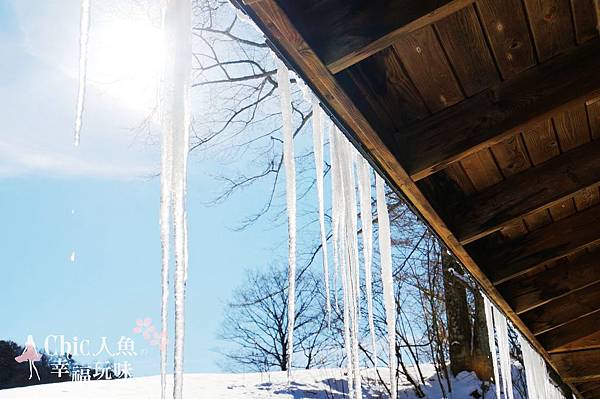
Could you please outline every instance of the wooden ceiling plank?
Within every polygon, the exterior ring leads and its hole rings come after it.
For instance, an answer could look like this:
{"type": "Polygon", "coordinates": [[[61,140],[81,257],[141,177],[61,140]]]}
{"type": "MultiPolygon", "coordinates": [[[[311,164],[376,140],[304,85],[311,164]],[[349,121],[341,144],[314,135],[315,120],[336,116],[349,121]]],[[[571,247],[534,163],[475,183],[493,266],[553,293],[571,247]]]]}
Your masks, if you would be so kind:
{"type": "Polygon", "coordinates": [[[568,56],[558,57],[497,86],[467,99],[424,120],[414,124],[396,135],[399,145],[403,149],[400,160],[414,180],[419,180],[470,154],[495,144],[523,130],[527,125],[544,120],[556,113],[600,95],[600,75],[597,70],[600,60],[600,40],[583,46],[568,56]]]}
{"type": "Polygon", "coordinates": [[[531,67],[536,64],[534,53],[522,4],[520,0],[477,0],[476,5],[480,15],[499,69],[504,79],[508,79],[531,67]]]}
{"type": "Polygon", "coordinates": [[[538,335],[565,325],[575,321],[583,317],[594,313],[600,311],[600,282],[582,289],[571,293],[556,300],[521,314],[520,317],[530,329],[534,335],[538,335]]]}
{"type": "Polygon", "coordinates": [[[494,283],[499,284],[521,275],[546,263],[568,255],[596,242],[600,241],[600,235],[598,231],[598,225],[600,225],[600,206],[598,205],[551,224],[517,239],[500,245],[490,246],[483,240],[469,244],[467,248],[494,283]]]}
{"type": "MultiPolygon", "coordinates": [[[[336,74],[354,65],[388,47],[399,40],[407,34],[415,31],[438,21],[472,4],[474,0],[452,0],[436,4],[431,2],[424,1],[416,2],[408,2],[413,9],[410,14],[401,8],[402,4],[398,8],[400,11],[394,14],[385,11],[380,14],[389,14],[385,20],[391,20],[395,18],[393,22],[396,27],[383,36],[377,38],[375,37],[365,38],[361,44],[352,46],[344,49],[344,55],[333,55],[329,56],[324,54],[322,58],[325,62],[329,70],[332,74],[336,74]]],[[[356,34],[361,28],[346,23],[347,34],[356,34]]],[[[373,17],[373,23],[381,23],[382,18],[373,17]]]]}
{"type": "Polygon", "coordinates": [[[565,153],[535,167],[528,169],[501,182],[479,193],[473,195],[466,201],[457,205],[451,212],[455,217],[455,221],[452,225],[454,232],[462,243],[468,243],[489,234],[514,221],[573,196],[581,190],[600,185],[600,142],[594,142],[587,145],[565,153]]]}
{"type": "Polygon", "coordinates": [[[463,159],[461,163],[467,175],[472,182],[477,191],[481,191],[502,181],[503,177],[498,168],[489,149],[484,149],[463,159]]]}
{"type": "Polygon", "coordinates": [[[586,103],[586,108],[588,116],[589,126],[590,124],[591,134],[593,139],[600,139],[600,98],[596,98],[591,100],[586,103]]]}
{"type": "Polygon", "coordinates": [[[591,138],[585,104],[582,103],[572,108],[560,113],[553,118],[556,134],[558,138],[561,150],[564,152],[589,142],[591,138]]]}
{"type": "Polygon", "coordinates": [[[556,55],[567,51],[575,46],[575,41],[569,0],[524,0],[536,49],[540,62],[543,62],[556,55]]]}
{"type": "Polygon", "coordinates": [[[471,96],[499,82],[499,75],[487,45],[486,40],[474,8],[469,6],[433,24],[442,45],[467,96],[471,96]]]}
{"type": "Polygon", "coordinates": [[[491,150],[503,175],[507,178],[523,171],[531,167],[531,164],[528,158],[525,147],[522,140],[522,137],[520,134],[512,136],[501,142],[491,147],[491,150]]]}
{"type": "Polygon", "coordinates": [[[585,383],[577,384],[577,387],[580,393],[587,393],[595,390],[600,389],[600,381],[595,381],[597,382],[589,382],[585,383]]]}
{"type": "Polygon", "coordinates": [[[589,349],[600,349],[600,331],[598,327],[600,324],[600,312],[596,312],[589,315],[585,316],[565,325],[542,334],[538,337],[543,346],[547,349],[549,353],[555,353],[589,349]]]}
{"type": "Polygon", "coordinates": [[[571,0],[571,6],[574,22],[576,38],[578,45],[598,37],[597,22],[595,14],[595,9],[594,0],[571,0]]]}
{"type": "Polygon", "coordinates": [[[426,117],[430,114],[420,94],[407,74],[394,50],[391,46],[343,72],[355,76],[360,76],[360,85],[371,89],[367,96],[378,102],[379,106],[387,111],[397,128],[402,127],[426,117]]]}
{"type": "Polygon", "coordinates": [[[566,381],[573,382],[578,382],[593,381],[600,378],[600,349],[573,352],[556,354],[551,355],[551,357],[556,364],[559,371],[566,381]]]}
{"type": "Polygon", "coordinates": [[[444,52],[431,25],[427,26],[404,36],[393,45],[408,73],[417,88],[430,111],[436,112],[455,104],[464,99],[461,89],[447,60],[444,52]]]}
{"type": "Polygon", "coordinates": [[[540,272],[509,281],[499,287],[500,292],[505,296],[516,313],[520,314],[587,287],[600,282],[600,252],[587,253],[575,261],[563,260],[553,267],[540,272]]]}

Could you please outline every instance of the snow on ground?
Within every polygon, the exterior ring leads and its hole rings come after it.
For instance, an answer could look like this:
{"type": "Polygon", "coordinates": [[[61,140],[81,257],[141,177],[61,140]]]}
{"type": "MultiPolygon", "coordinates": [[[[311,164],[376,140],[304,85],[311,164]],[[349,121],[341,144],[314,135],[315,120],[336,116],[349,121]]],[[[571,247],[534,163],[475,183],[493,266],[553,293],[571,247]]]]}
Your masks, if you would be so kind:
{"type": "MultiPolygon", "coordinates": [[[[184,399],[230,399],[234,398],[249,399],[299,399],[303,398],[322,399],[339,399],[346,398],[347,388],[343,369],[316,369],[312,370],[295,370],[292,375],[292,381],[288,383],[287,372],[232,374],[184,374],[184,399]]],[[[39,385],[23,388],[0,390],[0,399],[102,399],[106,398],[117,399],[160,399],[160,376],[152,376],[108,381],[72,382],[39,385]]],[[[452,399],[471,399],[470,393],[479,388],[481,383],[472,373],[460,373],[457,378],[452,380],[453,390],[452,399]]],[[[368,399],[387,398],[374,383],[375,372],[371,369],[363,373],[363,397],[368,399]]],[[[428,378],[424,391],[429,399],[441,399],[440,389],[431,366],[423,366],[423,372],[428,378]]],[[[409,383],[399,386],[400,399],[417,399],[409,383]]],[[[168,392],[172,393],[172,375],[168,380],[168,392]]],[[[387,376],[387,369],[380,369],[381,376],[387,376]]]]}

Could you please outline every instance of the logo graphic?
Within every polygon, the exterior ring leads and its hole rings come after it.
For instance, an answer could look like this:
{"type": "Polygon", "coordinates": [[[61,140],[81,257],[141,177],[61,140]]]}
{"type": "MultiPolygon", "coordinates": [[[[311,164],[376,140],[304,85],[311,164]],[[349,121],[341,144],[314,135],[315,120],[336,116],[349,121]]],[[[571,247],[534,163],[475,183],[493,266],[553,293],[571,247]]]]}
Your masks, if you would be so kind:
{"type": "Polygon", "coordinates": [[[33,371],[34,369],[38,380],[40,382],[40,377],[37,369],[34,363],[40,361],[43,356],[37,352],[36,346],[34,341],[32,335],[28,335],[27,341],[23,353],[19,356],[15,357],[15,359],[18,363],[22,363],[28,360],[30,373],[29,380],[31,380],[33,375],[33,371]]]}

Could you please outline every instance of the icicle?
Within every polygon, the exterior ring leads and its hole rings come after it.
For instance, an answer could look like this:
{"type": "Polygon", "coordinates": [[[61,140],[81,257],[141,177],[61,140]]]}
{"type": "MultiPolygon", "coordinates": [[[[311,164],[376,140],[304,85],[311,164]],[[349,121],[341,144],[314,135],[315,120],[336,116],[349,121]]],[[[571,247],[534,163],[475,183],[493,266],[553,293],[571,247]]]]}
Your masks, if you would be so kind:
{"type": "Polygon", "coordinates": [[[519,336],[519,341],[522,353],[527,385],[528,399],[564,399],[564,395],[562,391],[553,384],[550,377],[544,360],[527,341],[524,337],[519,336]]]}
{"type": "Polygon", "coordinates": [[[295,288],[296,266],[296,193],[295,170],[292,119],[292,110],[291,95],[288,70],[281,60],[277,59],[277,76],[280,93],[281,106],[283,122],[283,155],[286,183],[286,198],[288,217],[288,233],[289,237],[288,254],[288,367],[288,375],[291,371],[294,345],[293,338],[295,319],[295,288]]]}
{"type": "Polygon", "coordinates": [[[359,155],[357,160],[359,177],[359,182],[360,212],[362,229],[363,245],[363,253],[367,301],[368,321],[369,329],[370,333],[374,367],[377,368],[377,358],[376,341],[373,314],[372,274],[372,256],[373,252],[372,231],[371,194],[371,172],[370,167],[367,161],[359,155]]]}
{"type": "Polygon", "coordinates": [[[500,399],[500,390],[501,392],[497,357],[497,353],[496,346],[494,326],[493,312],[493,308],[491,303],[488,298],[484,294],[484,307],[486,319],[489,346],[493,368],[494,378],[494,382],[496,395],[496,399],[500,399]]]}
{"type": "Polygon", "coordinates": [[[351,319],[350,326],[351,330],[352,356],[352,365],[354,380],[355,395],[357,399],[362,399],[361,378],[359,359],[359,308],[360,289],[359,280],[359,264],[357,230],[357,217],[356,186],[353,171],[353,153],[354,149],[348,141],[339,134],[340,139],[338,147],[340,156],[343,176],[344,196],[346,202],[344,218],[345,222],[346,247],[348,282],[350,289],[350,303],[351,319]]]}
{"type": "Polygon", "coordinates": [[[494,307],[493,310],[494,322],[498,336],[498,344],[500,364],[500,369],[502,377],[505,398],[514,399],[513,390],[509,344],[508,331],[507,322],[505,316],[494,307]]]}
{"type": "Polygon", "coordinates": [[[172,202],[172,174],[173,160],[172,137],[172,131],[168,126],[163,130],[162,141],[161,158],[160,193],[161,197],[160,204],[160,234],[162,254],[161,285],[162,289],[161,302],[161,328],[160,351],[161,399],[166,399],[167,346],[168,312],[169,282],[170,237],[171,232],[170,225],[170,217],[172,202]]]}
{"type": "Polygon", "coordinates": [[[332,241],[334,268],[333,278],[334,294],[334,302],[336,310],[339,314],[338,287],[338,276],[340,268],[339,261],[340,254],[339,249],[339,232],[338,234],[340,200],[338,198],[340,191],[338,191],[338,177],[336,156],[335,139],[335,125],[332,123],[329,130],[329,138],[330,160],[331,168],[330,172],[332,192],[331,191],[332,214],[332,241]]]}
{"type": "Polygon", "coordinates": [[[87,62],[90,22],[90,0],[81,0],[80,23],[80,43],[79,66],[79,82],[76,113],[75,130],[74,145],[79,147],[80,141],[80,134],[82,123],[82,116],[84,108],[84,104],[86,87],[87,62]]]}
{"type": "Polygon", "coordinates": [[[76,258],[76,254],[75,251],[72,251],[69,258],[71,263],[75,263],[76,258]]]}
{"type": "Polygon", "coordinates": [[[388,327],[389,361],[391,398],[397,398],[397,390],[395,378],[397,369],[395,351],[395,340],[396,312],[394,291],[392,265],[391,248],[391,239],[389,218],[385,193],[384,180],[376,173],[376,180],[377,212],[379,227],[379,242],[381,274],[384,294],[384,302],[386,314],[386,320],[388,327]]]}
{"type": "MultiPolygon", "coordinates": [[[[168,211],[172,202],[172,220],[174,228],[175,278],[174,285],[175,313],[174,362],[174,383],[173,398],[179,399],[183,398],[183,372],[185,316],[185,283],[187,271],[187,227],[186,204],[187,160],[189,149],[191,67],[191,0],[169,0],[164,3],[163,16],[163,28],[165,33],[166,61],[161,96],[161,120],[165,137],[162,144],[166,146],[163,150],[161,172],[166,173],[161,179],[161,226],[161,240],[163,240],[163,260],[162,283],[168,283],[168,264],[166,270],[164,261],[168,259],[168,243],[169,229],[168,211]]],[[[163,287],[161,318],[163,325],[161,348],[166,349],[166,302],[169,288],[163,287]]],[[[164,374],[161,378],[163,396],[165,388],[164,374]]],[[[165,355],[164,350],[161,359],[161,370],[167,366],[162,365],[165,355]]]]}
{"type": "Polygon", "coordinates": [[[334,264],[339,270],[342,284],[343,300],[343,313],[344,345],[347,359],[348,389],[349,398],[354,399],[354,388],[353,347],[351,341],[350,328],[351,324],[350,313],[351,302],[350,297],[351,296],[348,282],[349,274],[347,270],[348,262],[346,247],[346,236],[343,232],[345,223],[345,196],[341,195],[344,189],[342,160],[341,153],[342,149],[337,129],[334,124],[330,132],[330,148],[332,171],[332,198],[333,232],[334,264]]]}
{"type": "Polygon", "coordinates": [[[325,283],[326,301],[326,307],[328,326],[330,325],[331,313],[329,275],[327,241],[327,234],[325,228],[323,184],[324,171],[323,164],[323,145],[324,147],[323,122],[322,118],[323,113],[316,98],[313,98],[313,146],[315,161],[316,179],[316,183],[319,211],[319,219],[323,261],[323,270],[325,283]]]}

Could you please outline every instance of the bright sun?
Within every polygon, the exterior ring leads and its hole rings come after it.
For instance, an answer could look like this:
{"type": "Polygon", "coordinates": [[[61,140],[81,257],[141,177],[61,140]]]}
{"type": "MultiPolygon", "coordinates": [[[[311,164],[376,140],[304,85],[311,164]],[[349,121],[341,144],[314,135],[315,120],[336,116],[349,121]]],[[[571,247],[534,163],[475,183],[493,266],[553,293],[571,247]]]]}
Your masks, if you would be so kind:
{"type": "Polygon", "coordinates": [[[89,63],[89,83],[95,86],[101,93],[105,93],[123,105],[129,108],[144,109],[151,108],[155,104],[157,85],[163,61],[162,33],[160,29],[154,26],[146,19],[140,18],[136,19],[114,17],[101,22],[97,25],[93,26],[90,34],[89,63]]]}

